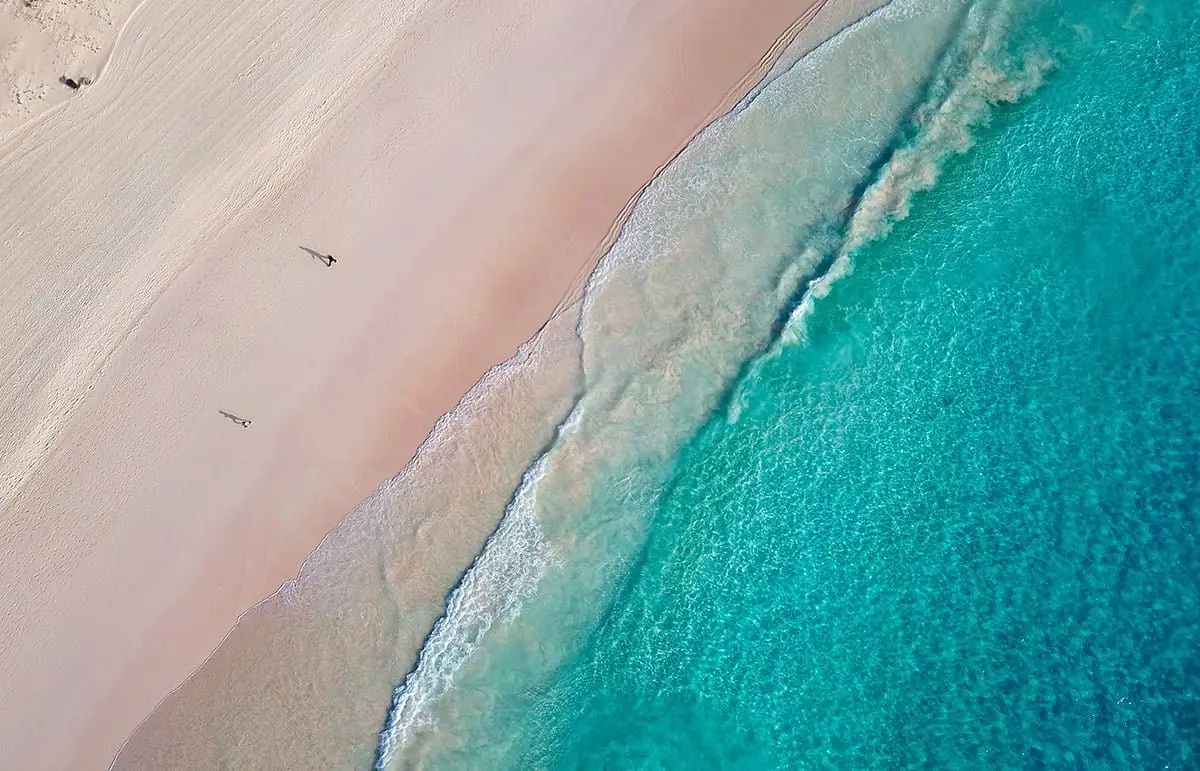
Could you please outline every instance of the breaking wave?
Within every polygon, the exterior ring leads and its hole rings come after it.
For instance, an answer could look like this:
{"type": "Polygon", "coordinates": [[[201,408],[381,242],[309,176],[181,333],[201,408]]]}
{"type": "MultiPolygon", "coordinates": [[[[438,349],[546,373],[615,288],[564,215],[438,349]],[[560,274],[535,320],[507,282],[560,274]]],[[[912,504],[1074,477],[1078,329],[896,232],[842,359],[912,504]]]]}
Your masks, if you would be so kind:
{"type": "Polygon", "coordinates": [[[1054,67],[1053,59],[1044,52],[1029,52],[1014,58],[1006,43],[1017,13],[1016,2],[1005,2],[992,9],[977,5],[968,13],[964,31],[931,82],[927,99],[915,110],[908,133],[916,138],[892,151],[877,177],[854,202],[841,243],[825,271],[809,282],[802,298],[792,311],[779,339],[782,344],[801,343],[805,338],[805,322],[812,311],[815,301],[827,295],[832,285],[852,271],[852,255],[867,244],[888,236],[895,223],[909,217],[913,195],[933,188],[948,157],[966,153],[974,144],[974,132],[988,123],[995,107],[1002,104],[1013,104],[1039,88],[1054,67]]]}
{"type": "MultiPolygon", "coordinates": [[[[395,690],[378,746],[374,768],[381,771],[387,768],[397,748],[417,729],[431,724],[428,707],[450,688],[454,675],[470,657],[495,622],[513,617],[519,611],[522,600],[532,595],[541,579],[550,560],[550,546],[535,516],[537,484],[545,473],[546,454],[543,454],[526,472],[500,524],[449,599],[445,615],[435,625],[420,653],[416,667],[395,690]]],[[[564,426],[572,424],[570,417],[564,426]]]]}
{"type": "MultiPolygon", "coordinates": [[[[912,196],[933,186],[946,159],[967,151],[997,105],[1015,102],[1039,87],[1053,65],[1050,56],[1033,51],[1013,58],[1006,45],[1017,2],[967,4],[958,0],[938,0],[937,7],[948,15],[964,8],[951,44],[925,64],[921,94],[904,105],[887,106],[874,120],[878,139],[865,138],[843,158],[807,161],[802,173],[833,180],[806,190],[794,223],[758,222],[755,235],[719,233],[719,238],[743,237],[749,245],[714,243],[719,257],[735,252],[748,261],[737,287],[718,260],[700,281],[686,240],[718,240],[707,231],[695,238],[674,223],[712,219],[712,212],[737,196],[752,198],[773,181],[742,157],[718,158],[714,148],[732,133],[730,120],[720,118],[696,140],[692,167],[667,168],[634,208],[618,240],[588,281],[579,328],[587,386],[546,452],[527,470],[499,526],[449,598],[445,612],[428,637],[410,674],[395,689],[376,753],[375,770],[385,771],[412,734],[433,724],[431,705],[450,690],[455,677],[496,622],[513,618],[538,588],[554,558],[558,542],[538,518],[539,491],[553,455],[573,459],[550,473],[562,476],[556,487],[584,490],[593,483],[567,479],[589,471],[583,456],[605,466],[624,488],[652,486],[658,477],[644,468],[667,465],[685,432],[714,407],[722,387],[736,379],[738,360],[756,365],[755,353],[805,341],[805,320],[835,282],[851,272],[853,253],[881,237],[909,214],[912,196]],[[697,371],[705,371],[709,386],[684,391],[679,381],[697,371]],[[626,474],[616,469],[615,453],[642,453],[626,474]],[[739,304],[757,301],[760,307],[741,318],[739,304]],[[579,431],[589,432],[590,449],[580,450],[579,431]],[[787,227],[806,233],[798,246],[787,227]],[[663,209],[671,211],[676,220],[663,224],[663,209]],[[630,306],[654,309],[630,314],[630,306]],[[716,313],[730,313],[727,325],[716,313]]],[[[930,2],[897,0],[879,14],[912,22],[930,2]]],[[[766,87],[754,95],[756,103],[797,97],[766,87]]],[[[740,402],[735,396],[729,403],[730,420],[737,419],[740,402]]],[[[736,119],[757,120],[750,109],[739,109],[736,119]]],[[[796,69],[821,65],[802,58],[796,69]]],[[[635,518],[634,506],[626,506],[624,517],[635,518]]],[[[821,98],[811,87],[802,97],[821,98]]]]}

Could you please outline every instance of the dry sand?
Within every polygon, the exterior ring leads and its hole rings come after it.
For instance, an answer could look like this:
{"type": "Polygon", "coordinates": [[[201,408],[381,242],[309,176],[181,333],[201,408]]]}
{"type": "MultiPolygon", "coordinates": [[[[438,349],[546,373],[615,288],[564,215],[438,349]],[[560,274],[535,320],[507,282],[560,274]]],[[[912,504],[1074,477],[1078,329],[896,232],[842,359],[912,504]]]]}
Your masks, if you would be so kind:
{"type": "Polygon", "coordinates": [[[120,29],[140,0],[0,0],[0,138],[22,124],[70,98],[75,92],[59,81],[63,77],[95,79],[103,69],[120,29]]]}
{"type": "MultiPolygon", "coordinates": [[[[0,156],[0,586],[0,768],[102,768],[142,717],[201,663],[246,608],[275,590],[347,511],[406,463],[431,426],[487,368],[505,359],[575,292],[628,200],[699,128],[748,88],[770,63],[771,47],[817,0],[762,0],[748,13],[743,0],[420,0],[406,5],[368,0],[176,4],[147,0],[130,19],[100,80],[8,134],[0,156]],[[329,269],[300,248],[334,253],[339,263],[329,269]],[[254,421],[242,429],[218,413],[222,409],[254,421]]],[[[441,531],[473,548],[481,534],[455,534],[452,523],[441,531]]],[[[443,566],[451,581],[465,564],[443,566]]]]}

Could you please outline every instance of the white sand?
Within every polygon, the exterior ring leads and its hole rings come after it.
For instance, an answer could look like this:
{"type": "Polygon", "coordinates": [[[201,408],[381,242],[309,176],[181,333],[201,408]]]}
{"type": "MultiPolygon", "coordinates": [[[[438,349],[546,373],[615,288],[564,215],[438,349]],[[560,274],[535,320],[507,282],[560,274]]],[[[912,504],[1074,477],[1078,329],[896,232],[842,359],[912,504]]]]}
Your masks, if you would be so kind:
{"type": "Polygon", "coordinates": [[[0,138],[22,124],[63,102],[76,93],[59,81],[63,77],[95,80],[101,72],[120,29],[140,0],[0,0],[0,138]]]}
{"type": "MultiPolygon", "coordinates": [[[[102,767],[141,718],[207,656],[243,610],[278,586],[345,512],[404,464],[432,424],[488,367],[510,355],[577,286],[628,199],[707,119],[752,82],[770,45],[813,0],[763,0],[750,15],[740,0],[425,0],[406,4],[369,0],[179,4],[150,0],[131,17],[100,80],[13,131],[0,149],[0,581],[0,768],[102,767]],[[340,262],[328,269],[299,247],[332,252],[340,262]],[[245,430],[219,415],[221,408],[253,420],[245,430]]],[[[29,69],[58,76],[59,63],[29,69]]]]}

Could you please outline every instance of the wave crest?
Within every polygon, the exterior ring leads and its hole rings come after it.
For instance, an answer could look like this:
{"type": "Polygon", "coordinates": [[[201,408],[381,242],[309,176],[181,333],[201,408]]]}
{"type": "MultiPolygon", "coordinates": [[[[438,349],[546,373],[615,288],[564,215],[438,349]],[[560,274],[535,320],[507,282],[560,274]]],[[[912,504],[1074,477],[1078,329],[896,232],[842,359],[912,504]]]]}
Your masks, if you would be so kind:
{"type": "MultiPolygon", "coordinates": [[[[538,483],[544,474],[547,455],[543,454],[526,472],[500,524],[449,599],[445,614],[435,625],[421,651],[415,668],[395,690],[378,746],[374,768],[379,771],[387,769],[397,749],[418,729],[432,724],[430,705],[450,688],[455,674],[477,649],[481,641],[496,621],[513,617],[519,612],[521,602],[535,591],[550,561],[550,546],[536,518],[536,492],[538,483]]],[[[573,418],[568,418],[564,426],[570,426],[573,418]]]]}
{"type": "Polygon", "coordinates": [[[986,13],[975,7],[968,15],[966,31],[955,50],[949,53],[931,84],[928,98],[914,111],[910,132],[916,139],[892,152],[873,183],[859,196],[848,219],[842,243],[825,272],[811,282],[800,302],[794,308],[779,340],[784,344],[800,343],[806,339],[806,323],[816,300],[826,296],[836,281],[852,272],[852,255],[862,247],[887,236],[897,222],[909,217],[913,195],[933,188],[948,157],[964,154],[974,145],[976,129],[987,125],[996,106],[1015,103],[1040,88],[1056,64],[1045,52],[1029,52],[1015,59],[1007,51],[1008,38],[1016,13],[1011,2],[986,13]]]}

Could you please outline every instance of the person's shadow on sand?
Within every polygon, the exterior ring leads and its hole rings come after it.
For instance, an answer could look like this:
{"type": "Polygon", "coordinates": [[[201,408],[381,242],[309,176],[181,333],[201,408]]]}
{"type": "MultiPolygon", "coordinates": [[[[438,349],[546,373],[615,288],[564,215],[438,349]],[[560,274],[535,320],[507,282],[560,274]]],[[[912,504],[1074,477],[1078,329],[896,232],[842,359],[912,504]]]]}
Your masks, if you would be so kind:
{"type": "Polygon", "coordinates": [[[251,425],[252,421],[228,412],[220,408],[218,412],[223,416],[243,428],[247,428],[251,425]]]}
{"type": "Polygon", "coordinates": [[[324,254],[303,246],[298,247],[328,267],[332,267],[336,260],[331,254],[324,254]]]}

